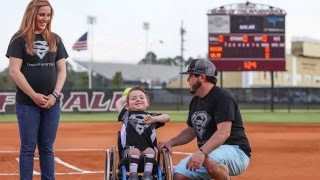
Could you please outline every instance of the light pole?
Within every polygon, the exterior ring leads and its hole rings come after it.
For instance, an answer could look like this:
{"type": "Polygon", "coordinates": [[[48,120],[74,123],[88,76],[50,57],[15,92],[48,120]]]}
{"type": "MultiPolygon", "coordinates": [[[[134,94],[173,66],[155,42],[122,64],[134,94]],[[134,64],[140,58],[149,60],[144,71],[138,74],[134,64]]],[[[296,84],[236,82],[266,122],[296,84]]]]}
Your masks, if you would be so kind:
{"type": "Polygon", "coordinates": [[[94,58],[93,53],[93,45],[94,41],[93,36],[93,25],[96,24],[96,17],[94,16],[87,16],[87,23],[89,26],[89,31],[88,33],[90,37],[90,43],[87,43],[91,45],[90,50],[90,55],[89,70],[88,75],[89,83],[88,88],[91,89],[92,89],[92,70],[93,56],[94,58]]]}
{"type": "Polygon", "coordinates": [[[147,62],[149,59],[148,55],[149,49],[149,45],[148,34],[150,27],[150,26],[149,22],[143,22],[143,28],[146,32],[146,43],[145,41],[146,45],[146,56],[147,62]]]}
{"type": "MultiPolygon", "coordinates": [[[[180,33],[181,37],[181,50],[180,48],[181,52],[180,65],[180,72],[184,71],[183,70],[184,60],[184,35],[186,32],[184,28],[183,27],[183,20],[181,23],[180,33]]],[[[181,73],[180,78],[180,105],[184,104],[183,103],[183,96],[182,92],[183,84],[183,78],[181,73]]]]}

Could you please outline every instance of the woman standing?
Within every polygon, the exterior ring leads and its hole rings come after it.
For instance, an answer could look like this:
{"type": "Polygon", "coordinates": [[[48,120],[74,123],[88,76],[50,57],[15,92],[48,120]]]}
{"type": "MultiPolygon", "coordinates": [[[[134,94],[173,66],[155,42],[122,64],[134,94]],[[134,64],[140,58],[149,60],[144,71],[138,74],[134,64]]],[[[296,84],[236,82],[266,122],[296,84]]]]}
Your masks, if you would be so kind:
{"type": "Polygon", "coordinates": [[[17,85],[16,98],[16,113],[18,121],[21,145],[20,148],[20,157],[19,161],[20,171],[20,179],[27,180],[32,179],[34,162],[34,153],[37,145],[38,146],[39,158],[41,173],[41,179],[55,179],[54,174],[54,161],[53,146],[58,129],[60,114],[59,95],[66,78],[66,67],[65,60],[68,56],[61,38],[56,34],[51,31],[51,21],[54,13],[51,4],[46,0],[31,0],[26,9],[19,29],[13,36],[8,47],[6,55],[9,59],[9,65],[10,75],[17,85]]]}

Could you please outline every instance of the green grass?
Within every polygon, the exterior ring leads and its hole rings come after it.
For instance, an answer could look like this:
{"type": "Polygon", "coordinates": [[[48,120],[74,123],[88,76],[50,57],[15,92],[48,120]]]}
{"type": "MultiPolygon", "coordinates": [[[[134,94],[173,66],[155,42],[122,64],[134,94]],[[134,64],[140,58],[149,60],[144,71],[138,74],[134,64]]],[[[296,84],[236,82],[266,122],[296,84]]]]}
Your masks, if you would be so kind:
{"type": "Polygon", "coordinates": [[[242,117],[245,122],[250,122],[269,123],[320,123],[320,112],[289,112],[291,113],[285,112],[242,112],[242,117]]]}
{"type": "MultiPolygon", "coordinates": [[[[273,112],[258,110],[242,110],[242,117],[245,123],[246,122],[271,123],[320,123],[320,110],[313,110],[308,111],[304,110],[295,110],[290,112],[283,110],[273,112]]],[[[61,122],[98,122],[117,121],[118,113],[61,113],[61,122]]],[[[182,122],[186,121],[187,117],[187,111],[156,111],[162,113],[166,113],[170,115],[172,122],[182,122]]],[[[15,114],[0,114],[0,122],[16,122],[16,118],[15,114]]]]}

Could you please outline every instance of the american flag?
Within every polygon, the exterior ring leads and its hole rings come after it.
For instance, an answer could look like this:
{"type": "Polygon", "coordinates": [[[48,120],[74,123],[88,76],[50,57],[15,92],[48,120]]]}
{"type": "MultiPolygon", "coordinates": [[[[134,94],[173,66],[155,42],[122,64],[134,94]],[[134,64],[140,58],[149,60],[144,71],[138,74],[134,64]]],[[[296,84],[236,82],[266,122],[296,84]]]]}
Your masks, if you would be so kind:
{"type": "Polygon", "coordinates": [[[87,36],[88,32],[87,32],[83,34],[75,43],[72,48],[73,48],[73,50],[81,51],[82,50],[87,50],[87,36]]]}

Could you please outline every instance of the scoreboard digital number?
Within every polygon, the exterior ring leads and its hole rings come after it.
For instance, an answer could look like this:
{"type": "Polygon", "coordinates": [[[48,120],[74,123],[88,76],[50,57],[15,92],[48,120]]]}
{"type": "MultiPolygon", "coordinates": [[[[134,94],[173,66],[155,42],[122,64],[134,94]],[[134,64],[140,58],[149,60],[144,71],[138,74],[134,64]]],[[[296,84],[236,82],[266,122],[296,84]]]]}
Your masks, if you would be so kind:
{"type": "Polygon", "coordinates": [[[216,15],[214,16],[209,16],[208,52],[209,58],[217,67],[221,71],[285,71],[285,23],[284,16],[261,16],[229,15],[216,15]]]}
{"type": "Polygon", "coordinates": [[[209,41],[209,57],[219,69],[230,70],[249,70],[247,71],[274,70],[281,71],[285,70],[284,61],[285,63],[285,38],[283,34],[230,34],[226,35],[218,34],[210,34],[209,41]]]}

